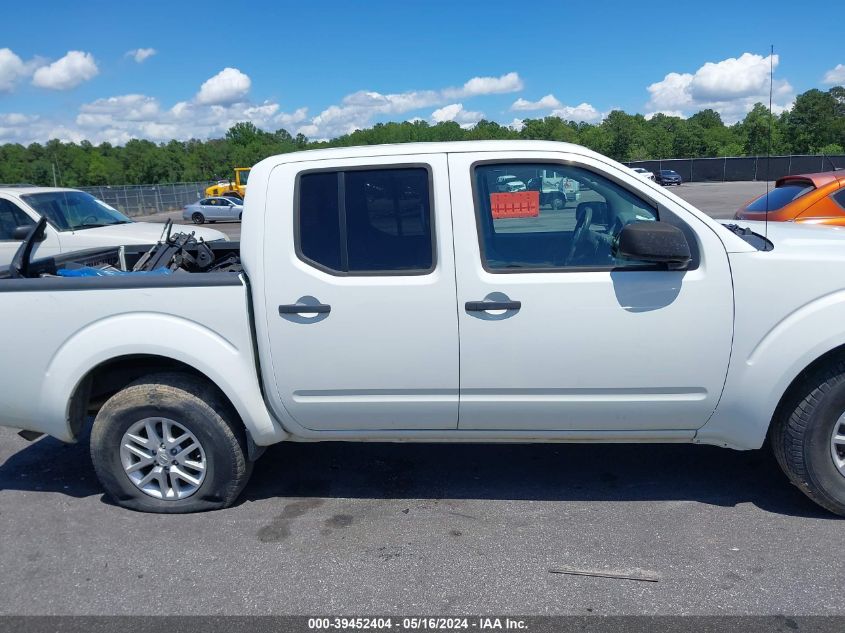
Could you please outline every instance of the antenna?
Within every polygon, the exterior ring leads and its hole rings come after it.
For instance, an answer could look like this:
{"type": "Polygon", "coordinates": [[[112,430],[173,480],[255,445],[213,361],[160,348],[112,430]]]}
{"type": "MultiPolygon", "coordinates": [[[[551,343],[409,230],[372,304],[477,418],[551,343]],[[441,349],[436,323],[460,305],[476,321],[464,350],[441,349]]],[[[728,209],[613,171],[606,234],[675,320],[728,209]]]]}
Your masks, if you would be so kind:
{"type": "Polygon", "coordinates": [[[767,153],[766,182],[766,209],[764,223],[764,236],[767,241],[767,234],[769,207],[770,202],[769,197],[769,184],[771,175],[770,168],[771,160],[773,125],[772,103],[773,87],[773,43],[770,47],[770,80],[769,103],[769,123],[767,153]]]}

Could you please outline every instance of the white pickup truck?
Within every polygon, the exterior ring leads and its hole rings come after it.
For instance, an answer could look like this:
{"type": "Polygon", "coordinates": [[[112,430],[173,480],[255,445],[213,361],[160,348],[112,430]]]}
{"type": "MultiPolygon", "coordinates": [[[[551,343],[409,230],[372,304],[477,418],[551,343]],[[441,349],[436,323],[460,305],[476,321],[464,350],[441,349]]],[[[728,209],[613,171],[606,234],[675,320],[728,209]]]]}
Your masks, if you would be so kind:
{"type": "Polygon", "coordinates": [[[845,515],[845,232],[783,223],[724,225],[618,163],[578,146],[553,142],[494,141],[327,149],[270,157],[253,168],[245,207],[240,257],[235,243],[206,244],[180,233],[151,248],[130,247],[32,259],[25,244],[0,282],[0,323],[4,336],[0,390],[0,423],[74,442],[95,414],[90,442],[94,466],[105,490],[122,506],[145,511],[182,512],[225,507],[236,500],[262,447],[281,441],[564,442],[697,442],[739,449],[758,449],[768,437],[782,467],[795,485],[828,510],[845,515]],[[499,192],[496,179],[528,170],[551,169],[579,183],[580,202],[567,210],[524,205],[525,192],[499,192]]]}
{"type": "MultiPolygon", "coordinates": [[[[0,266],[8,265],[26,233],[43,217],[48,221],[37,249],[36,256],[48,256],[91,248],[135,244],[148,244],[160,238],[163,231],[163,223],[136,222],[104,202],[85,192],[64,188],[25,186],[0,186],[0,266]]],[[[208,241],[228,239],[224,233],[209,228],[199,228],[194,231],[208,241]]]]}

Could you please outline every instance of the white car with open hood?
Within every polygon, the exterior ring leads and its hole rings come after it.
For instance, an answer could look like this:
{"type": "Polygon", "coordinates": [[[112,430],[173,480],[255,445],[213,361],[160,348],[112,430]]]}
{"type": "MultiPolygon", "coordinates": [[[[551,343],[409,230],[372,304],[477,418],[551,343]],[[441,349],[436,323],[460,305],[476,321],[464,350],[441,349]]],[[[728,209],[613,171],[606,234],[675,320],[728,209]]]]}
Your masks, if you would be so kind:
{"type": "Polygon", "coordinates": [[[267,157],[252,169],[240,243],[201,242],[180,232],[151,247],[126,245],[44,258],[31,252],[46,224],[33,229],[0,279],[0,328],[9,333],[0,360],[0,424],[20,428],[28,439],[42,433],[75,442],[94,416],[90,439],[94,467],[106,492],[120,505],[143,511],[182,512],[226,507],[237,499],[263,446],[283,441],[562,442],[694,442],[740,449],[760,449],[767,437],[789,480],[830,512],[845,513],[845,232],[830,228],[772,224],[723,224],[613,160],[576,145],[537,141],[484,141],[333,148],[267,157]],[[512,181],[529,182],[551,172],[579,184],[576,204],[561,206],[536,190],[507,186],[512,181]]]}
{"type": "MultiPolygon", "coordinates": [[[[36,256],[48,256],[91,248],[135,244],[152,244],[159,240],[165,224],[136,222],[104,202],[87,193],[78,190],[62,188],[15,186],[11,187],[0,187],[0,266],[7,266],[27,233],[42,216],[48,221],[43,240],[37,245],[36,256]]],[[[192,230],[206,241],[228,240],[224,233],[212,229],[179,227],[173,230],[192,230]]]]}

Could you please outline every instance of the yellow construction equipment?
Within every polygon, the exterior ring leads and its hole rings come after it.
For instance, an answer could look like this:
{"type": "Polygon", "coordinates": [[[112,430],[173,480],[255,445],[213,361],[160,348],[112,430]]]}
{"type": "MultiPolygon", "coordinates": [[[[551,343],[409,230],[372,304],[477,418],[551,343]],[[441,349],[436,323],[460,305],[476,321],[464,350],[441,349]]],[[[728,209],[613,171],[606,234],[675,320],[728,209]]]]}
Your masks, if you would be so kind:
{"type": "Polygon", "coordinates": [[[250,168],[234,168],[234,180],[221,180],[207,188],[205,192],[206,197],[221,196],[227,195],[230,196],[236,196],[242,199],[245,197],[247,181],[249,176],[250,168]]]}

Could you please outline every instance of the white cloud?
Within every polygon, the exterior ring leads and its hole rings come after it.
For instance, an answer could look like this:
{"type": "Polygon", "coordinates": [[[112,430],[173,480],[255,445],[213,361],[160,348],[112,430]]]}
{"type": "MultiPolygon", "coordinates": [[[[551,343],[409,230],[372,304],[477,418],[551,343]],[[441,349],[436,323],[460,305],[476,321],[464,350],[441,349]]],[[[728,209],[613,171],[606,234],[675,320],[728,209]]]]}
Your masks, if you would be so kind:
{"type": "Polygon", "coordinates": [[[431,118],[434,123],[439,123],[451,121],[455,121],[463,127],[471,127],[485,117],[482,112],[468,111],[463,108],[463,103],[456,103],[447,105],[432,112],[431,118]]]}
{"type": "Polygon", "coordinates": [[[511,105],[510,110],[515,111],[533,111],[559,108],[563,105],[561,103],[553,94],[549,94],[534,102],[519,98],[511,105]]]}
{"type": "Polygon", "coordinates": [[[831,85],[841,85],[845,84],[845,64],[837,64],[834,68],[826,72],[823,79],[823,83],[831,85]]]}
{"type": "Polygon", "coordinates": [[[431,114],[431,118],[435,123],[439,123],[454,120],[458,113],[463,109],[463,104],[458,103],[445,106],[436,110],[431,114]]]}
{"type": "Polygon", "coordinates": [[[283,112],[275,117],[274,122],[285,129],[292,127],[302,122],[307,118],[308,112],[308,108],[304,107],[301,107],[290,113],[283,112]]]}
{"type": "Polygon", "coordinates": [[[589,103],[583,102],[576,106],[565,106],[556,109],[551,112],[551,116],[556,116],[566,121],[595,123],[600,122],[605,116],[589,103]]]}
{"type": "Polygon", "coordinates": [[[77,129],[72,128],[44,119],[37,115],[30,115],[19,113],[0,114],[0,143],[15,143],[28,144],[35,141],[43,142],[49,139],[58,139],[65,142],[80,142],[86,138],[84,134],[77,129]]]}
{"type": "Polygon", "coordinates": [[[156,49],[152,48],[139,48],[137,49],[133,49],[129,51],[124,55],[127,57],[132,57],[134,61],[140,64],[157,53],[156,49]]]}
{"type": "Polygon", "coordinates": [[[37,66],[43,63],[42,59],[38,58],[25,62],[16,54],[8,48],[2,48],[0,51],[0,92],[7,92],[12,91],[19,80],[32,74],[37,66]]]}
{"type": "MultiPolygon", "coordinates": [[[[668,73],[663,79],[648,86],[650,97],[646,107],[650,114],[661,111],[677,114],[684,113],[690,114],[701,109],[711,108],[719,112],[728,124],[741,119],[758,102],[768,102],[770,67],[777,68],[780,59],[777,55],[765,57],[750,53],[743,53],[740,57],[705,63],[694,73],[668,73]]],[[[773,85],[774,104],[773,110],[783,110],[789,108],[794,96],[792,86],[786,80],[774,80],[773,85]]]]}
{"type": "MultiPolygon", "coordinates": [[[[384,94],[374,91],[358,91],[343,97],[340,104],[327,107],[309,121],[303,123],[296,131],[312,138],[324,139],[351,133],[358,129],[371,125],[377,116],[402,114],[423,108],[443,105],[455,100],[489,94],[498,94],[518,91],[522,89],[524,83],[517,73],[511,72],[497,77],[474,77],[465,82],[461,87],[450,87],[437,90],[415,90],[399,93],[384,94]]],[[[481,113],[465,111],[460,115],[456,115],[456,119],[463,125],[471,125],[484,117],[481,113]]]]}
{"type": "Polygon", "coordinates": [[[153,97],[141,94],[128,94],[99,99],[82,105],[67,124],[48,120],[25,122],[13,133],[0,120],[0,141],[43,142],[55,135],[64,140],[87,139],[95,143],[123,144],[132,138],[145,138],[157,142],[178,139],[221,137],[235,122],[248,121],[265,130],[285,129],[293,134],[301,133],[315,140],[331,138],[371,125],[382,116],[397,120],[405,113],[420,115],[424,109],[437,109],[437,119],[453,120],[463,127],[471,127],[485,116],[482,112],[463,108],[463,101],[449,97],[458,93],[468,100],[476,95],[520,90],[523,82],[515,72],[496,77],[473,77],[459,87],[389,93],[362,90],[349,94],[313,116],[305,106],[284,112],[275,101],[250,102],[248,96],[251,85],[250,78],[238,69],[227,68],[204,82],[193,98],[179,101],[168,108],[153,97]]]}
{"type": "Polygon", "coordinates": [[[48,65],[42,66],[36,70],[33,76],[32,84],[38,87],[56,90],[65,90],[73,88],[99,74],[99,70],[93,56],[89,53],[78,51],[70,51],[63,57],[48,65]]]}
{"type": "Polygon", "coordinates": [[[693,106],[693,100],[689,89],[693,78],[693,74],[685,73],[681,74],[673,72],[666,75],[662,81],[651,84],[647,89],[652,96],[646,107],[650,110],[655,109],[660,110],[674,108],[684,108],[693,106]]]}
{"type": "Polygon", "coordinates": [[[459,89],[448,89],[444,90],[444,94],[449,98],[456,98],[473,96],[516,92],[522,89],[524,85],[522,80],[516,72],[510,72],[499,77],[474,77],[469,80],[459,89]]]}
{"type": "Polygon", "coordinates": [[[511,123],[506,126],[518,132],[520,132],[525,126],[523,119],[514,118],[511,123]]]}
{"type": "MultiPolygon", "coordinates": [[[[98,100],[82,105],[75,121],[79,135],[96,143],[105,141],[115,144],[123,144],[133,138],[142,138],[160,142],[178,139],[221,137],[234,123],[248,121],[263,129],[277,129],[281,117],[305,118],[303,113],[289,115],[279,114],[279,104],[268,101],[258,104],[241,103],[226,105],[205,105],[190,101],[179,101],[169,109],[164,109],[156,98],[139,94],[129,94],[98,100]]],[[[46,140],[38,137],[32,140],[46,140]]],[[[4,136],[0,133],[0,142],[4,136]]]]}
{"type": "Polygon", "coordinates": [[[80,107],[80,116],[87,114],[91,115],[112,116],[117,115],[128,121],[142,121],[149,120],[157,116],[160,111],[159,102],[155,98],[139,94],[126,95],[99,99],[80,107]]]}
{"type": "Polygon", "coordinates": [[[697,101],[726,101],[732,99],[762,94],[767,91],[769,84],[770,69],[778,65],[779,59],[776,54],[772,58],[749,53],[745,53],[738,58],[729,58],[716,63],[708,62],[696,71],[690,85],[691,96],[697,101]]]}
{"type": "Polygon", "coordinates": [[[249,77],[238,69],[227,67],[203,83],[195,98],[196,102],[203,105],[223,105],[235,103],[245,98],[251,86],[251,81],[249,77]]]}

